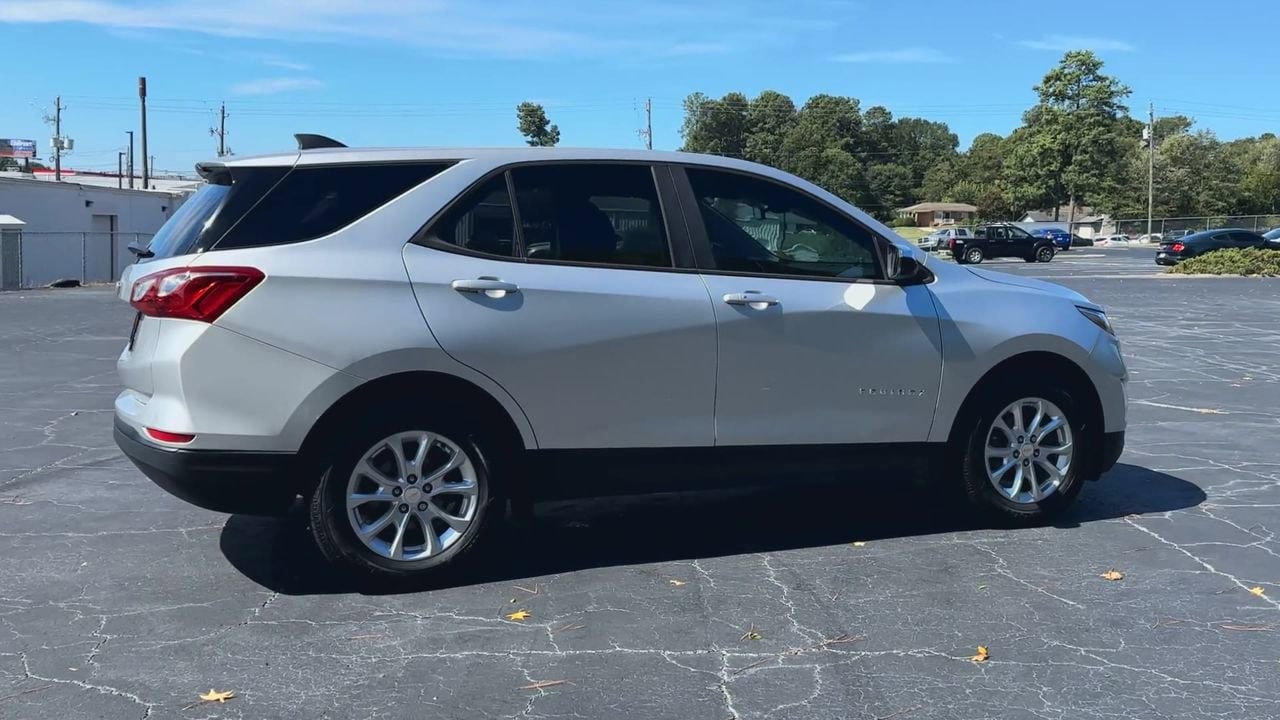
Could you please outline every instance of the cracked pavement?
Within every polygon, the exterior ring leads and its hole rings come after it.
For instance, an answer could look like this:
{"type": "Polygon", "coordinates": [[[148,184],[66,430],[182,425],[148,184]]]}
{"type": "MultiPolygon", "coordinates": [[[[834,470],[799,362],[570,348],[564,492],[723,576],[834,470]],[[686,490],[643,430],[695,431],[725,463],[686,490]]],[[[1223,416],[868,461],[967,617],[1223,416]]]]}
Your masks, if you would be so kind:
{"type": "Polygon", "coordinates": [[[1058,265],[990,264],[996,269],[1056,278],[1110,308],[1132,375],[1128,447],[1117,469],[1085,489],[1080,502],[1057,527],[1012,530],[983,527],[931,502],[928,490],[896,478],[869,478],[845,488],[812,487],[798,477],[765,489],[540,505],[531,526],[507,529],[492,539],[483,567],[443,588],[397,593],[349,587],[324,571],[298,518],[272,519],[218,515],[189,506],[155,488],[118,453],[110,438],[110,408],[117,386],[113,365],[129,326],[130,310],[102,289],[0,293],[0,718],[470,718],[474,717],[577,718],[1248,718],[1280,717],[1280,454],[1274,442],[1280,423],[1280,281],[1232,279],[1145,279],[1127,271],[1080,272],[1088,258],[1058,265]],[[227,704],[190,705],[210,687],[237,693],[227,704]],[[971,662],[978,644],[991,648],[987,663],[971,662]],[[1126,573],[1117,583],[1098,577],[1112,567],[1126,573]],[[519,608],[532,614],[522,623],[504,617],[519,608]]]}

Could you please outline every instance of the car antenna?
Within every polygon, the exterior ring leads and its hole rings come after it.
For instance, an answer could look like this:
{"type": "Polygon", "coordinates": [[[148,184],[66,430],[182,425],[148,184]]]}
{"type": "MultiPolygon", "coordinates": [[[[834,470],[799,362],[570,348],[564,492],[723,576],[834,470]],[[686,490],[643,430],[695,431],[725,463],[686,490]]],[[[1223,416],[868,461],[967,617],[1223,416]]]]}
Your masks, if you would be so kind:
{"type": "Polygon", "coordinates": [[[327,148],[346,148],[346,145],[338,141],[323,135],[306,133],[299,133],[294,135],[297,141],[299,150],[305,150],[327,148]]]}

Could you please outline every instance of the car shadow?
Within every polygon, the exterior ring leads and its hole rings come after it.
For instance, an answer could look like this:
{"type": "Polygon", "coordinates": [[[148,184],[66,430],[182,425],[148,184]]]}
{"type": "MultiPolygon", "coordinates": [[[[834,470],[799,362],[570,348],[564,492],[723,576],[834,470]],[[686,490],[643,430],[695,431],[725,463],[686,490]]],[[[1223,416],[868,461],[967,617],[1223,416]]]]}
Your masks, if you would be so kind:
{"type": "MultiPolygon", "coordinates": [[[[386,594],[521,579],[593,568],[789,550],[847,543],[985,529],[962,503],[937,501],[937,493],[913,483],[873,483],[843,484],[795,482],[787,486],[588,499],[539,504],[531,521],[501,524],[480,557],[471,557],[466,567],[431,585],[382,586],[346,576],[324,563],[305,528],[305,513],[299,508],[290,516],[278,519],[234,514],[225,524],[219,541],[223,554],[238,571],[269,590],[288,595],[349,593],[386,594]]],[[[1161,513],[1196,506],[1207,498],[1199,486],[1174,476],[1133,465],[1119,464],[1096,483],[1087,484],[1079,501],[1054,525],[1065,528],[1136,514],[1161,513]]]]}

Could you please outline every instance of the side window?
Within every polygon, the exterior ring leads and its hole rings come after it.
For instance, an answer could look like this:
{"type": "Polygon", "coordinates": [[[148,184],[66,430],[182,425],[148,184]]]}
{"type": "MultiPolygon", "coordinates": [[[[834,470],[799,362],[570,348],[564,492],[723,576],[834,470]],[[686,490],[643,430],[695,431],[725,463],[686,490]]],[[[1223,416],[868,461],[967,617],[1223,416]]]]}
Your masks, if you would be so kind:
{"type": "Polygon", "coordinates": [[[866,229],[803,193],[769,181],[735,173],[687,167],[686,172],[693,187],[717,269],[733,272],[847,278],[882,278],[873,235],[866,229]]]}
{"type": "Polygon", "coordinates": [[[645,165],[566,164],[519,167],[511,171],[522,233],[525,257],[534,261],[566,261],[642,267],[672,267],[672,261],[652,169],[645,165]]]}
{"type": "Polygon", "coordinates": [[[443,216],[431,229],[429,239],[470,251],[506,257],[515,257],[516,236],[514,216],[507,187],[505,174],[499,174],[473,190],[443,216]]]}
{"type": "Polygon", "coordinates": [[[1258,237],[1248,232],[1233,232],[1230,237],[1237,247],[1251,247],[1263,244],[1258,237]]]}
{"type": "Polygon", "coordinates": [[[356,221],[445,169],[445,163],[384,165],[360,164],[333,166],[302,166],[292,170],[218,240],[215,247],[221,249],[291,243],[314,239],[334,232],[356,221]]]}
{"type": "Polygon", "coordinates": [[[1007,240],[1008,236],[1006,227],[996,227],[989,230],[989,235],[991,239],[1002,241],[1007,240]]]}

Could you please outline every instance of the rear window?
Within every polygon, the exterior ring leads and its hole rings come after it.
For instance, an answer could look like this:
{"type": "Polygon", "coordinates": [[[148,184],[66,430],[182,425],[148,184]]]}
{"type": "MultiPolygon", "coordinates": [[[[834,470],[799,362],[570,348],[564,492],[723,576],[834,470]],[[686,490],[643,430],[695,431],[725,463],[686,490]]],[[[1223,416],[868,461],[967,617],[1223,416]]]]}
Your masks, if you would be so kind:
{"type": "Polygon", "coordinates": [[[214,176],[210,183],[186,200],[153,239],[149,247],[157,259],[213,249],[227,249],[293,243],[316,238],[338,231],[447,168],[445,163],[284,167],[235,167],[214,176]]]}

